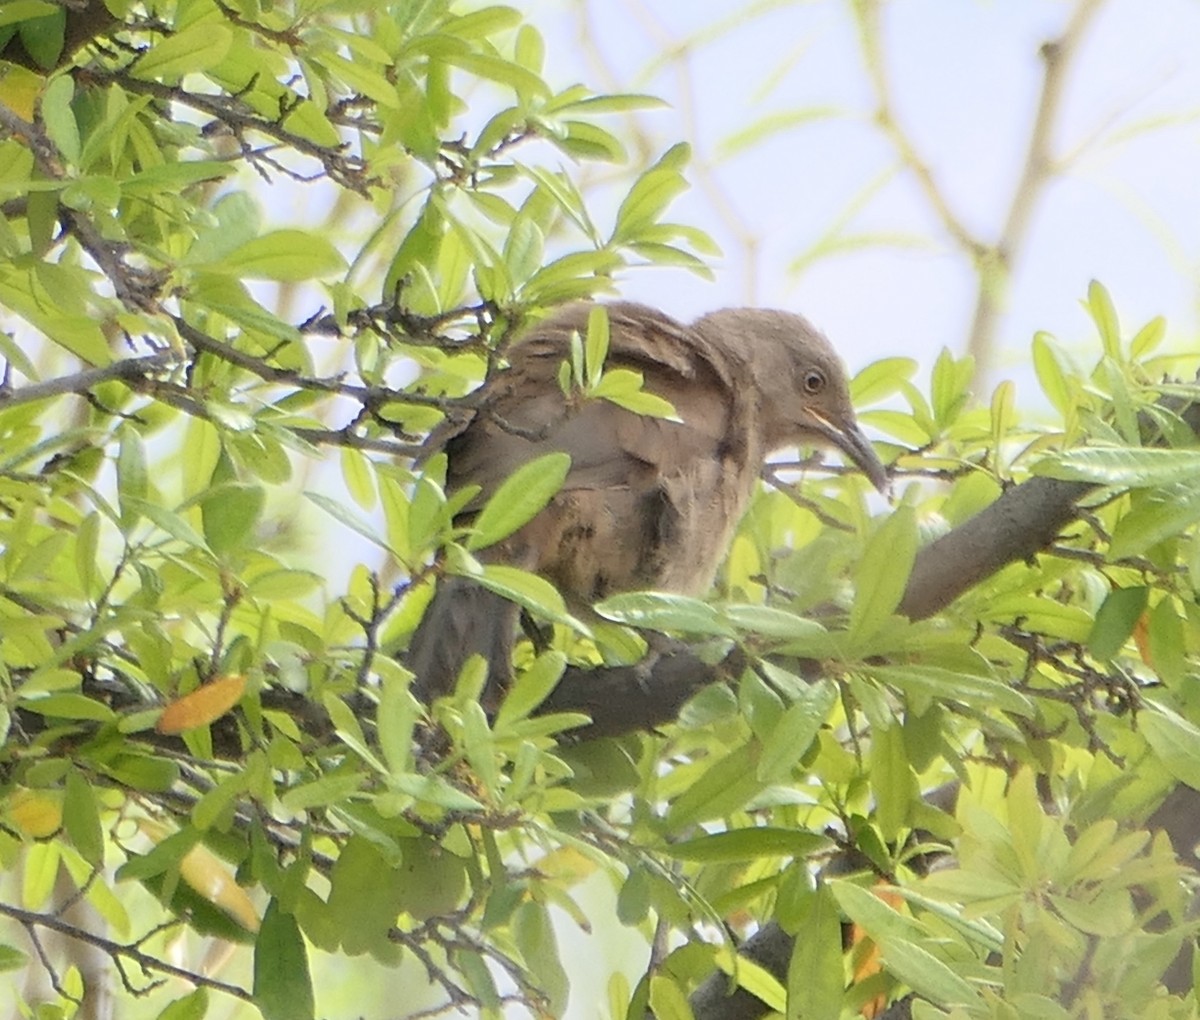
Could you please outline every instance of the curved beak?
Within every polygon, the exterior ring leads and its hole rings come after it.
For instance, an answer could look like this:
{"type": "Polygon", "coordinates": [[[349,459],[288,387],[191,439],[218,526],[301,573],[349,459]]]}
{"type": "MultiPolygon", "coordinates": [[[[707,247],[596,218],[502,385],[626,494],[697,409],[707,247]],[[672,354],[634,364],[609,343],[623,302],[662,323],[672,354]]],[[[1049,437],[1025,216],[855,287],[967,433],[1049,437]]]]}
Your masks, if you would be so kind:
{"type": "Polygon", "coordinates": [[[835,424],[808,408],[807,413],[811,420],[812,426],[830,445],[842,453],[859,468],[878,491],[885,494],[890,490],[890,479],[885,467],[876,454],[869,440],[851,417],[847,425],[835,424]]]}

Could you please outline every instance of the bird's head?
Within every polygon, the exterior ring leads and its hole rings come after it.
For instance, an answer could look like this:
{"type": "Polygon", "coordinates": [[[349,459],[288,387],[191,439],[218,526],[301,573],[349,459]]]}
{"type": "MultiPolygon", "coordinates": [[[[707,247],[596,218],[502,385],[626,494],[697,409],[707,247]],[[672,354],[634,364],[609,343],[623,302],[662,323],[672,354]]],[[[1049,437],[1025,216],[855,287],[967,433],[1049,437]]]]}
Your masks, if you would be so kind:
{"type": "Polygon", "coordinates": [[[856,465],[880,492],[886,491],[889,481],[886,470],[857,422],[851,401],[845,368],[827,338],[802,316],[777,310],[744,308],[716,311],[698,320],[693,327],[747,360],[759,397],[766,450],[771,450],[796,444],[812,444],[838,450],[856,465]]]}

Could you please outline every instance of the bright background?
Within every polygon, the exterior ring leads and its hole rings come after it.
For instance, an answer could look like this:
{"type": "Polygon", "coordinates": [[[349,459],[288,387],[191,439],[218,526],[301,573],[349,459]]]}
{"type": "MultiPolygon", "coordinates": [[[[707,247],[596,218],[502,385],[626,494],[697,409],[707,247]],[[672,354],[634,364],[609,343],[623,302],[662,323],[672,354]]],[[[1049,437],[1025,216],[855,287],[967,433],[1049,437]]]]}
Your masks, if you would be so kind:
{"type": "MultiPolygon", "coordinates": [[[[669,216],[708,229],[725,251],[714,282],[663,269],[629,275],[623,296],[651,302],[685,318],[728,304],[776,305],[803,312],[827,332],[855,369],[878,357],[909,354],[928,364],[941,348],[964,353],[979,282],[969,258],[950,236],[892,142],[873,120],[877,106],[851,1],[732,3],[686,0],[535,0],[519,5],[547,36],[547,77],[556,87],[579,79],[599,88],[650,92],[668,99],[672,108],[637,116],[646,154],[655,154],[682,136],[695,146],[691,190],[669,216]],[[771,117],[799,122],[727,155],[731,140],[771,117]],[[842,251],[797,265],[831,229],[847,243],[842,251]]],[[[981,242],[993,244],[1001,235],[1025,160],[1043,81],[1042,43],[1059,37],[1079,10],[1086,16],[1066,78],[1051,140],[1054,174],[1036,194],[1028,237],[1017,251],[988,382],[1016,376],[1019,402],[1035,400],[1027,353],[1033,332],[1046,329],[1066,344],[1094,348],[1094,335],[1078,304],[1093,277],[1106,284],[1130,334],[1154,315],[1167,315],[1173,347],[1195,346],[1200,250],[1200,5],[1190,0],[1082,0],[895,0],[882,6],[880,41],[889,104],[954,215],[981,242]]]]}

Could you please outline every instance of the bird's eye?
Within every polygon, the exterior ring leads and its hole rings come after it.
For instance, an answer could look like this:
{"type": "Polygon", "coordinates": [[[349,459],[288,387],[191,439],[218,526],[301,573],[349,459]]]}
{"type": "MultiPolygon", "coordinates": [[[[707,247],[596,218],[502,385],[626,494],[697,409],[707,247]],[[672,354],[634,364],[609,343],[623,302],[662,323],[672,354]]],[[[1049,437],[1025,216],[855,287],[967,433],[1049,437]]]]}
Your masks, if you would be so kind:
{"type": "Polygon", "coordinates": [[[814,395],[820,392],[825,388],[826,382],[826,378],[824,374],[818,370],[813,369],[805,373],[803,380],[803,387],[806,393],[814,395]]]}

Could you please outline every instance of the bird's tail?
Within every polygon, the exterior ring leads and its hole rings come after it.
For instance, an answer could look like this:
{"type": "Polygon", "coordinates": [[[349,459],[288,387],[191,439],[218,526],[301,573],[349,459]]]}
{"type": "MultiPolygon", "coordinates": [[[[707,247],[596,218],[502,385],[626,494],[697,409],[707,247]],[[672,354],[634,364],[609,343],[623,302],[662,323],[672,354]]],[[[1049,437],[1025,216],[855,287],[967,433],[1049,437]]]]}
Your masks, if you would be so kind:
{"type": "Polygon", "coordinates": [[[488,664],[487,700],[496,700],[509,685],[512,671],[511,660],[518,609],[515,604],[465,578],[451,577],[442,580],[411,641],[404,662],[415,675],[412,688],[414,695],[425,704],[452,690],[464,664],[474,654],[481,654],[488,664]]]}

